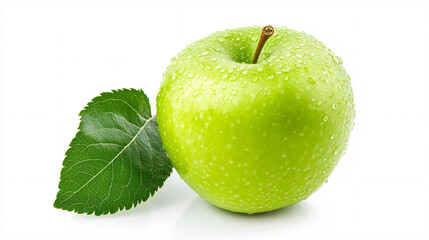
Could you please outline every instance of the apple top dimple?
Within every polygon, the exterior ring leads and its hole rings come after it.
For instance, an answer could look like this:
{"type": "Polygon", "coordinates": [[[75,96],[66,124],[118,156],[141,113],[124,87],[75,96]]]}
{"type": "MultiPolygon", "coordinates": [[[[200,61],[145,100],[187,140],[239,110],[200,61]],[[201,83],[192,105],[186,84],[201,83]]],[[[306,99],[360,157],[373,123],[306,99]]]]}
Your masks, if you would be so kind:
{"type": "Polygon", "coordinates": [[[232,106],[240,101],[246,101],[250,102],[259,97],[267,98],[267,101],[276,101],[279,97],[291,95],[301,102],[308,102],[310,108],[319,111],[341,110],[335,108],[348,102],[352,102],[352,94],[349,78],[341,64],[344,62],[322,43],[310,35],[283,27],[277,28],[273,36],[267,42],[256,64],[250,64],[261,32],[261,27],[257,26],[227,30],[214,33],[205,38],[191,44],[174,57],[164,76],[161,89],[158,96],[159,99],[173,99],[172,103],[175,107],[184,104],[189,104],[189,97],[201,102],[206,102],[208,106],[218,104],[232,106]],[[327,96],[332,99],[327,103],[317,96],[327,96]],[[162,89],[177,88],[176,92],[166,91],[162,89]],[[313,91],[307,91],[310,89],[318,89],[313,91]]]}

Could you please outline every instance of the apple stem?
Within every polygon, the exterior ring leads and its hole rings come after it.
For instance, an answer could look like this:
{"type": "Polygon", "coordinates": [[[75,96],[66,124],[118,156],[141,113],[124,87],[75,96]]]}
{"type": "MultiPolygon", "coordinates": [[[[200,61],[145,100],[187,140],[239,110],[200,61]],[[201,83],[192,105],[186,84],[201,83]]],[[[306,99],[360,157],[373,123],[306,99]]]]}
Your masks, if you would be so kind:
{"type": "Polygon", "coordinates": [[[261,33],[257,47],[253,58],[252,64],[256,64],[258,60],[260,54],[266,42],[274,33],[274,29],[272,26],[268,25],[263,28],[261,33]]]}

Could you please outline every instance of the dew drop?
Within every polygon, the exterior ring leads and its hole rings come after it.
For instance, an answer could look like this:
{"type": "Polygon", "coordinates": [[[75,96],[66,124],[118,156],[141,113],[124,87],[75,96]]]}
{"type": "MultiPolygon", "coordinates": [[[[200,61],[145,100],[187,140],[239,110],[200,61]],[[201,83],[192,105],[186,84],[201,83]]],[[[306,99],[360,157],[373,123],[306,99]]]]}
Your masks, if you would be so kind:
{"type": "Polygon", "coordinates": [[[257,70],[258,72],[262,72],[263,71],[263,67],[261,66],[262,67],[258,67],[257,70]]]}
{"type": "Polygon", "coordinates": [[[334,111],[337,107],[336,106],[336,104],[332,104],[332,106],[331,106],[334,111]]]}
{"type": "Polygon", "coordinates": [[[269,75],[268,78],[269,79],[273,79],[273,75],[269,75]]]}
{"type": "Polygon", "coordinates": [[[234,89],[232,91],[231,89],[231,94],[234,96],[236,96],[238,92],[238,90],[234,89]]]}
{"type": "Polygon", "coordinates": [[[326,114],[323,119],[324,122],[327,122],[329,118],[328,117],[326,114]]]}
{"type": "Polygon", "coordinates": [[[251,78],[251,81],[254,82],[258,81],[258,77],[256,76],[255,76],[251,78]]]}
{"type": "Polygon", "coordinates": [[[326,67],[328,68],[332,67],[331,66],[329,62],[325,62],[326,67]]]}
{"type": "Polygon", "coordinates": [[[222,77],[222,79],[226,79],[228,76],[228,74],[223,74],[222,77]]]}
{"type": "Polygon", "coordinates": [[[315,84],[316,82],[314,78],[313,77],[309,77],[308,80],[311,84],[315,84]]]}
{"type": "Polygon", "coordinates": [[[249,71],[246,70],[242,71],[243,76],[244,75],[247,75],[248,72],[249,71]]]}
{"type": "Polygon", "coordinates": [[[341,58],[337,56],[334,56],[333,59],[337,64],[343,64],[343,62],[341,58]]]}
{"type": "Polygon", "coordinates": [[[290,78],[287,76],[285,76],[284,79],[286,81],[290,78]]]}
{"type": "Polygon", "coordinates": [[[191,73],[190,72],[187,76],[190,78],[192,78],[194,75],[191,73]]]}

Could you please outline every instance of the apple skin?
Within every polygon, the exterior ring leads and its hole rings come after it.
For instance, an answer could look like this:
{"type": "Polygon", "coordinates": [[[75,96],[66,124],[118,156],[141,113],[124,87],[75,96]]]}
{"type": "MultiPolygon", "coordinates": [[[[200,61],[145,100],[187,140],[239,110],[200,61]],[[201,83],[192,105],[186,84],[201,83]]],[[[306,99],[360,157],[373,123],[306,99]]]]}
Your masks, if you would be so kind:
{"type": "Polygon", "coordinates": [[[257,44],[262,27],[256,26],[217,32],[188,46],[174,58],[165,73],[157,99],[157,119],[163,144],[175,168],[183,180],[200,196],[220,208],[249,214],[270,211],[294,204],[307,198],[325,182],[345,150],[353,124],[355,113],[350,78],[346,73],[341,60],[313,36],[286,28],[275,28],[275,33],[267,42],[257,64],[250,64],[257,44]]]}

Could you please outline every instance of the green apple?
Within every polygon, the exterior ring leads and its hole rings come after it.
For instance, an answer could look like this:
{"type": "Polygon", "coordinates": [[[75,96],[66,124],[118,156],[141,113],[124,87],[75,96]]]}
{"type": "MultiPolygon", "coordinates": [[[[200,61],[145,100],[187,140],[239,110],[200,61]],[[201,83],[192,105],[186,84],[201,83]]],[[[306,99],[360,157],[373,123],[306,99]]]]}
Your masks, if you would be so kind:
{"type": "Polygon", "coordinates": [[[325,182],[345,150],[353,124],[355,113],[350,78],[346,73],[341,60],[313,36],[286,28],[277,28],[263,49],[256,64],[251,64],[262,27],[257,26],[221,31],[193,43],[174,57],[165,74],[157,100],[157,119],[163,144],[175,168],[185,182],[204,199],[221,208],[236,212],[251,213],[266,212],[294,204],[307,198],[325,182]]]}

